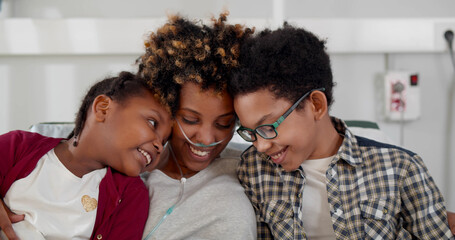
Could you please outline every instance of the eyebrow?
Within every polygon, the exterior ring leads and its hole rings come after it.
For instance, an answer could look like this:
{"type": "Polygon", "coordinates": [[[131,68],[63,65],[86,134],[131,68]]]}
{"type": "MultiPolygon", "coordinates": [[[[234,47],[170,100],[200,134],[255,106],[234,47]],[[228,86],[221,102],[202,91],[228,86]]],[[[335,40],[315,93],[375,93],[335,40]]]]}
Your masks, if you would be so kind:
{"type": "Polygon", "coordinates": [[[263,124],[264,121],[272,115],[271,113],[264,115],[263,117],[256,122],[254,126],[255,126],[255,127],[260,125],[263,124]]]}
{"type": "Polygon", "coordinates": [[[184,110],[189,111],[197,115],[202,115],[200,113],[194,110],[187,108],[182,108],[178,110],[184,110]]]}
{"type": "MultiPolygon", "coordinates": [[[[233,111],[231,112],[230,112],[223,114],[219,116],[217,116],[217,119],[220,118],[231,115],[234,115],[235,117],[235,112],[233,111]]],[[[195,114],[201,116],[199,115],[203,115],[202,114],[194,110],[187,108],[182,108],[179,110],[184,110],[189,111],[195,114]]]]}
{"type": "Polygon", "coordinates": [[[147,114],[152,115],[158,119],[155,120],[161,121],[159,122],[164,121],[163,117],[162,116],[159,112],[152,108],[150,108],[147,112],[147,114]]]}

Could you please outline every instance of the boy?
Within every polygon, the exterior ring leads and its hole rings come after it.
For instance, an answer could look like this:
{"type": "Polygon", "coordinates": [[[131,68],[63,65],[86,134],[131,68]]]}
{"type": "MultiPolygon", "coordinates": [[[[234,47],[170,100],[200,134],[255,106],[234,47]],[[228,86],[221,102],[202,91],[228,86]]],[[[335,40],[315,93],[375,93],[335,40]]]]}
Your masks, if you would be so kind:
{"type": "Polygon", "coordinates": [[[332,94],[333,83],[329,57],[325,51],[325,43],[307,31],[286,25],[281,29],[273,31],[265,30],[245,45],[242,50],[241,67],[229,84],[234,98],[234,106],[241,124],[238,133],[246,140],[254,144],[242,154],[242,160],[238,169],[238,176],[256,211],[258,226],[258,239],[415,239],[453,239],[448,226],[443,198],[420,157],[408,150],[352,135],[342,120],[329,116],[329,109],[333,101],[332,94]]]}

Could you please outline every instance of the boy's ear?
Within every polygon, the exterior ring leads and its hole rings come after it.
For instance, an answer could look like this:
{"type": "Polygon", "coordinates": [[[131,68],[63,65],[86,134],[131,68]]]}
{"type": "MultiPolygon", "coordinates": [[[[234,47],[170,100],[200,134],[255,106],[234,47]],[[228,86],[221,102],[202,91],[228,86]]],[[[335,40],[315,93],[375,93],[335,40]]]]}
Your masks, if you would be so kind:
{"type": "Polygon", "coordinates": [[[327,101],[326,97],[324,93],[320,91],[315,91],[310,94],[309,99],[311,102],[312,109],[315,120],[320,120],[323,116],[327,114],[328,110],[327,101]]]}
{"type": "Polygon", "coordinates": [[[95,118],[97,122],[104,122],[108,111],[111,106],[112,102],[112,99],[109,97],[105,95],[98,95],[94,100],[92,106],[92,111],[94,114],[95,118]]]}

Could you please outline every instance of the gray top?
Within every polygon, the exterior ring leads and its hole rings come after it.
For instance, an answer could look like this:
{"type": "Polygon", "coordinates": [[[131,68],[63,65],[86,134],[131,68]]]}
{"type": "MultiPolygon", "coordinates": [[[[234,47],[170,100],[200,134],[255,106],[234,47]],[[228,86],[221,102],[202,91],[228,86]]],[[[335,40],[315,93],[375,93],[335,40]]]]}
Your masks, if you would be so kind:
{"type": "MultiPolygon", "coordinates": [[[[254,210],[237,179],[236,168],[239,160],[230,158],[220,158],[215,160],[206,168],[185,181],[184,188],[184,195],[172,212],[155,231],[150,239],[221,239],[256,239],[256,220],[254,210]]],[[[144,173],[142,177],[150,192],[150,210],[143,237],[147,235],[156,225],[167,211],[178,199],[181,186],[180,181],[169,177],[160,170],[155,170],[150,173],[144,173]]]]}

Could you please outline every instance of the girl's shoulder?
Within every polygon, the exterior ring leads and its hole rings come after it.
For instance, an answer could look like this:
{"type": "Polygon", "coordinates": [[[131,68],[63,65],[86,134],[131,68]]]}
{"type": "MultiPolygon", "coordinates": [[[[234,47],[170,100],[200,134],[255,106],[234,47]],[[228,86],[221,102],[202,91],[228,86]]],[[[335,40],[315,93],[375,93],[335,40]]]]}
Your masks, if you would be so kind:
{"type": "Polygon", "coordinates": [[[60,142],[64,139],[59,138],[55,138],[44,136],[40,134],[21,130],[14,130],[0,136],[0,145],[5,146],[18,148],[23,147],[30,149],[35,146],[38,146],[42,148],[49,148],[49,150],[56,146],[60,142]]]}
{"type": "Polygon", "coordinates": [[[131,191],[142,192],[146,192],[148,196],[148,191],[144,183],[139,176],[134,177],[128,176],[125,175],[109,167],[108,168],[105,178],[106,179],[102,179],[107,182],[107,186],[115,186],[119,192],[120,193],[122,193],[126,191],[131,192],[131,191]]]}

